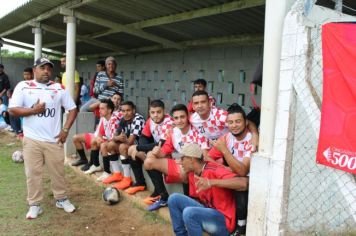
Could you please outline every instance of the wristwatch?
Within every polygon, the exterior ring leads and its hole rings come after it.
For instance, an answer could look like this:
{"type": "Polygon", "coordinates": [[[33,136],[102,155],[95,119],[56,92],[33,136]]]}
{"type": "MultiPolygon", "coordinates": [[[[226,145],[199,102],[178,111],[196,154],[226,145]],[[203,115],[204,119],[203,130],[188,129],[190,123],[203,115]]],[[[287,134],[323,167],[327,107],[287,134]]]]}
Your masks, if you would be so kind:
{"type": "Polygon", "coordinates": [[[69,131],[69,129],[64,127],[61,129],[66,133],[70,132],[69,131]]]}

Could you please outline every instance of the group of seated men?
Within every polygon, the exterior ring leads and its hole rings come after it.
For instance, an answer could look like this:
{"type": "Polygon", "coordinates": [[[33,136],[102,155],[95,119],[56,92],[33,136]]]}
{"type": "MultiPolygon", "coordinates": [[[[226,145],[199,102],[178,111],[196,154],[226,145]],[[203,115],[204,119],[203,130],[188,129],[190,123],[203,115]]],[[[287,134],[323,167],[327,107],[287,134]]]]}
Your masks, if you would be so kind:
{"type": "Polygon", "coordinates": [[[142,167],[146,170],[154,186],[154,190],[151,195],[144,199],[149,211],[153,211],[168,205],[174,232],[178,235],[201,235],[203,231],[207,232],[212,235],[228,235],[234,232],[244,233],[246,225],[247,211],[248,181],[251,153],[255,151],[258,143],[258,134],[256,126],[247,120],[244,110],[237,104],[231,105],[226,111],[213,105],[215,100],[205,91],[206,82],[198,79],[195,83],[195,89],[188,107],[182,104],[178,104],[173,107],[170,115],[166,113],[164,103],[160,100],[153,100],[149,106],[149,118],[145,121],[142,115],[137,113],[135,105],[129,101],[122,102],[122,97],[120,93],[115,93],[111,99],[103,99],[92,106],[99,106],[100,120],[94,133],[77,134],[72,138],[80,158],[72,165],[80,165],[84,164],[81,168],[87,175],[104,170],[97,180],[107,184],[114,183],[114,187],[132,194],[147,189],[142,167]],[[184,194],[174,193],[170,197],[165,184],[182,183],[184,194]],[[90,149],[90,160],[87,160],[84,148],[90,149]],[[99,152],[103,158],[103,170],[99,161],[99,152]],[[134,175],[135,183],[131,177],[131,169],[134,175]]]}

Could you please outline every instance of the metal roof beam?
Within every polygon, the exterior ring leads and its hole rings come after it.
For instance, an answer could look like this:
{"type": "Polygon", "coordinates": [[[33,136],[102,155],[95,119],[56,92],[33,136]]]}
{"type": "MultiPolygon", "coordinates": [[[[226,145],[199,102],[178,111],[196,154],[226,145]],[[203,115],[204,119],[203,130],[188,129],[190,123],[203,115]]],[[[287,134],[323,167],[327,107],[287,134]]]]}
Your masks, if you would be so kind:
{"type": "MultiPolygon", "coordinates": [[[[22,45],[17,43],[7,41],[6,39],[2,39],[4,44],[6,44],[12,46],[17,47],[28,50],[34,51],[34,47],[33,45],[29,46],[22,45]]],[[[65,54],[62,52],[56,51],[58,52],[54,51],[50,51],[46,49],[43,49],[43,53],[45,54],[57,56],[61,56],[65,54]]]]}
{"type": "Polygon", "coordinates": [[[209,16],[230,12],[260,6],[265,5],[265,0],[239,0],[214,6],[186,12],[181,13],[152,19],[146,20],[139,22],[126,25],[135,28],[144,28],[161,25],[165,24],[176,23],[176,22],[189,20],[197,18],[209,16]]]}
{"type": "MultiPolygon", "coordinates": [[[[125,26],[137,29],[139,29],[167,24],[168,24],[204,17],[225,13],[255,7],[261,6],[265,5],[265,0],[239,0],[214,6],[186,12],[181,13],[172,15],[155,18],[138,22],[125,25],[125,26]]],[[[96,35],[92,35],[93,38],[101,37],[115,33],[123,32],[119,29],[110,29],[105,32],[100,32],[96,35]]]]}
{"type": "Polygon", "coordinates": [[[4,36],[12,34],[29,26],[31,26],[35,24],[51,17],[55,15],[59,14],[61,7],[65,7],[69,9],[73,9],[81,6],[86,4],[90,2],[96,1],[98,0],[72,0],[70,1],[65,3],[53,9],[27,21],[21,24],[16,27],[4,32],[0,34],[0,37],[4,37],[4,36]]]}
{"type": "MultiPolygon", "coordinates": [[[[264,38],[263,34],[248,34],[246,35],[233,35],[222,37],[215,37],[195,40],[191,40],[180,42],[183,46],[188,48],[205,46],[218,45],[222,45],[224,44],[229,45],[233,44],[234,45],[263,45],[263,38],[264,38]]],[[[156,45],[152,46],[149,46],[128,50],[131,54],[154,51],[165,49],[162,45],[156,45]]],[[[106,53],[92,54],[82,55],[78,55],[78,57],[87,58],[96,58],[103,57],[111,55],[118,55],[123,54],[118,51],[116,52],[106,53]]]]}
{"type": "MultiPolygon", "coordinates": [[[[180,44],[174,42],[166,39],[146,32],[140,29],[136,29],[125,25],[113,22],[105,19],[82,13],[78,12],[74,12],[74,16],[84,21],[99,25],[116,30],[148,40],[164,45],[166,47],[179,49],[183,49],[180,44]]],[[[62,8],[60,12],[60,13],[65,15],[70,13],[71,12],[67,10],[69,9],[62,8]]]]}
{"type": "MultiPolygon", "coordinates": [[[[166,16],[156,18],[142,21],[125,25],[126,26],[132,28],[138,29],[156,26],[173,23],[181,21],[191,20],[192,19],[214,15],[245,9],[264,5],[266,0],[240,0],[215,6],[187,12],[166,16]]],[[[96,33],[85,35],[91,38],[97,38],[112,34],[121,32],[123,31],[121,27],[113,29],[113,28],[96,33]]],[[[58,46],[65,45],[66,41],[59,41],[51,43],[44,45],[47,47],[53,47],[58,46]]],[[[109,28],[111,28],[107,25],[102,25],[109,28]]],[[[66,11],[64,8],[62,12],[66,11]]],[[[66,13],[69,14],[68,10],[66,13]]]]}
{"type": "MultiPolygon", "coordinates": [[[[118,51],[125,52],[125,49],[118,47],[114,45],[97,40],[90,38],[86,36],[78,35],[77,33],[77,39],[78,39],[89,44],[108,49],[112,51],[118,51]]],[[[66,37],[66,31],[48,25],[42,24],[41,23],[41,28],[52,33],[54,33],[66,37]]]]}

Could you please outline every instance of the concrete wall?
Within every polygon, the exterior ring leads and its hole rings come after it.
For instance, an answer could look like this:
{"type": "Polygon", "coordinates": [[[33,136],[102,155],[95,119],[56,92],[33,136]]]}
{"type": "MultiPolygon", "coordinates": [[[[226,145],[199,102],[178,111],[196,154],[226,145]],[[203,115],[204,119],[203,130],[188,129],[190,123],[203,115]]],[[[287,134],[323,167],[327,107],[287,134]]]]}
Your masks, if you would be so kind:
{"type": "MultiPolygon", "coordinates": [[[[234,47],[223,47],[192,49],[182,52],[162,52],[133,56],[135,55],[116,57],[118,64],[117,72],[121,74],[125,81],[125,100],[130,100],[137,104],[139,110],[143,115],[147,115],[147,109],[148,99],[161,99],[165,102],[169,112],[172,106],[177,103],[182,103],[186,104],[189,100],[193,91],[192,81],[198,78],[203,78],[208,81],[208,90],[217,99],[217,105],[225,108],[232,103],[240,101],[239,103],[247,109],[251,104],[249,89],[249,82],[251,81],[257,62],[262,56],[262,46],[254,46],[234,47]]],[[[82,77],[85,79],[92,77],[95,71],[96,60],[77,61],[77,69],[82,77]]],[[[258,88],[256,97],[259,102],[260,99],[260,88],[258,88]]]]}
{"type": "MultiPolygon", "coordinates": [[[[32,67],[34,63],[32,59],[12,58],[6,58],[2,57],[2,63],[4,66],[5,73],[9,76],[10,81],[11,85],[11,88],[14,88],[18,82],[23,80],[23,70],[27,67],[32,67]]],[[[55,75],[59,74],[60,68],[60,62],[55,60],[53,62],[55,65],[53,76],[53,79],[55,75]]]]}

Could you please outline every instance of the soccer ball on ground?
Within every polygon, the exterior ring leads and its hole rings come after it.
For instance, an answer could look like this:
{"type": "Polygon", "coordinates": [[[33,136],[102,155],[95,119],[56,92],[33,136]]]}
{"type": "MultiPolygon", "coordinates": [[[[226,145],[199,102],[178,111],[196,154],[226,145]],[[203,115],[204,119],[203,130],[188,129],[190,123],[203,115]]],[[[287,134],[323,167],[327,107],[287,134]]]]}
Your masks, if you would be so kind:
{"type": "Polygon", "coordinates": [[[107,187],[104,191],[102,195],[102,197],[105,203],[109,205],[113,205],[118,203],[121,199],[121,196],[119,191],[115,188],[111,187],[107,187]]]}
{"type": "Polygon", "coordinates": [[[20,163],[24,162],[23,155],[22,151],[20,150],[15,151],[12,155],[12,160],[16,163],[20,163]]]}

